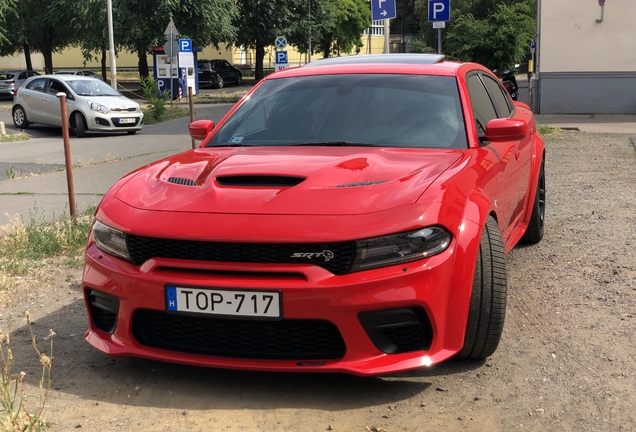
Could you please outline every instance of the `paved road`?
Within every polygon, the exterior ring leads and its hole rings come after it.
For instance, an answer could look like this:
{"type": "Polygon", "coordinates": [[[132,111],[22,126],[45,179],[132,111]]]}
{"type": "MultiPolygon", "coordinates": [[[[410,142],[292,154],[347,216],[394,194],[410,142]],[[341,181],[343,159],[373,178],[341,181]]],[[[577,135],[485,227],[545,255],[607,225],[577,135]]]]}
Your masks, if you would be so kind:
{"type": "MultiPolygon", "coordinates": [[[[32,214],[38,213],[38,220],[52,220],[68,212],[68,197],[65,171],[59,170],[65,165],[61,129],[33,126],[27,130],[32,139],[22,142],[0,143],[0,227],[9,224],[17,214],[25,223],[29,221],[32,214]],[[40,172],[45,174],[31,175],[40,172]]],[[[192,141],[187,133],[188,116],[154,125],[146,126],[137,135],[117,134],[90,134],[84,139],[71,138],[71,158],[75,168],[73,172],[77,206],[80,211],[98,202],[111,185],[128,172],[159,159],[190,149],[192,141]]],[[[217,123],[233,104],[195,105],[195,119],[212,119],[217,123]]],[[[15,129],[7,109],[0,111],[0,120],[5,122],[7,129],[15,129]]]]}

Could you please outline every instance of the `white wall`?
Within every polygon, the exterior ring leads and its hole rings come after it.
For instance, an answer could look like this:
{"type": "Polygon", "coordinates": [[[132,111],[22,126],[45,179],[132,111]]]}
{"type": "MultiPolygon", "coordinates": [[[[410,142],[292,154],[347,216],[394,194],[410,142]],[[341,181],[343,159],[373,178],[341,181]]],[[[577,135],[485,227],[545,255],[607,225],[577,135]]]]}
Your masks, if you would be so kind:
{"type": "Polygon", "coordinates": [[[601,8],[596,0],[541,0],[541,17],[540,67],[541,72],[564,72],[575,71],[580,72],[603,71],[615,72],[636,71],[636,0],[607,0],[604,7],[604,20],[601,24],[595,21],[601,17],[601,8]]]}

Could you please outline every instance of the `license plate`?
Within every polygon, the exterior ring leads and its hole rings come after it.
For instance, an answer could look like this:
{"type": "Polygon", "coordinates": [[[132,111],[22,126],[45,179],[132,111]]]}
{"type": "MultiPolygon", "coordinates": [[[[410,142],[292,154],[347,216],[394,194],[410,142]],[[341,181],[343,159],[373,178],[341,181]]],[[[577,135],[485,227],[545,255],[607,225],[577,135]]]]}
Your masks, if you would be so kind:
{"type": "Polygon", "coordinates": [[[213,315],[268,318],[281,318],[281,297],[279,291],[247,291],[223,289],[216,289],[170,286],[166,286],[165,290],[166,300],[166,310],[173,311],[213,315]]]}
{"type": "Polygon", "coordinates": [[[119,120],[119,124],[134,124],[136,120],[135,118],[120,118],[119,120]]]}

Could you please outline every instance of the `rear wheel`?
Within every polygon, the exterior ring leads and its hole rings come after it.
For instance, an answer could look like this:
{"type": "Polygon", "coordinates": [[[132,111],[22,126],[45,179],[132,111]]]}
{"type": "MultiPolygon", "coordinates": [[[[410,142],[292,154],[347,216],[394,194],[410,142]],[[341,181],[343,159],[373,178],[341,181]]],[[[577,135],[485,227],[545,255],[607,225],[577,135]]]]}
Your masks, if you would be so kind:
{"type": "Polygon", "coordinates": [[[222,77],[220,76],[219,75],[216,84],[214,86],[214,88],[218,89],[222,89],[224,85],[224,82],[222,77]]]}
{"type": "Polygon", "coordinates": [[[83,115],[78,112],[74,114],[75,126],[75,131],[77,138],[81,138],[85,137],[85,133],[86,129],[85,121],[83,115]]]}
{"type": "Polygon", "coordinates": [[[236,85],[238,86],[242,85],[242,75],[239,71],[239,73],[237,73],[236,81],[236,85]]]}
{"type": "Polygon", "coordinates": [[[525,243],[536,244],[542,240],[544,233],[545,212],[546,200],[545,177],[544,163],[542,162],[540,169],[537,187],[534,200],[531,218],[526,231],[521,241],[525,243]]]}
{"type": "Polygon", "coordinates": [[[26,112],[25,112],[23,107],[19,105],[18,105],[14,107],[13,112],[13,119],[14,125],[18,128],[28,128],[30,124],[28,120],[27,119],[26,112]]]}
{"type": "Polygon", "coordinates": [[[503,243],[498,225],[493,218],[489,217],[483,231],[476,263],[467,326],[463,348],[456,357],[460,359],[483,359],[493,354],[499,343],[503,329],[505,316],[507,291],[507,283],[506,264],[503,243]]]}

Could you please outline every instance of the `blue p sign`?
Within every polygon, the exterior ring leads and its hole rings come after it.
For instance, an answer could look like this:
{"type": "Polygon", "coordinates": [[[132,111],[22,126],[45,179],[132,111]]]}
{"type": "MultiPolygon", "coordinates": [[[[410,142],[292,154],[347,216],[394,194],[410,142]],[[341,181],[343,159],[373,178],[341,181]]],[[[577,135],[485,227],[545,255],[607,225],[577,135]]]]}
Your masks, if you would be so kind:
{"type": "Polygon", "coordinates": [[[190,39],[179,39],[179,52],[192,52],[192,40],[190,39]]]}
{"type": "Polygon", "coordinates": [[[278,64],[284,64],[288,63],[287,51],[278,51],[276,52],[276,56],[275,63],[278,64]]]}
{"type": "Polygon", "coordinates": [[[429,14],[428,19],[429,22],[450,21],[450,0],[429,0],[429,6],[428,10],[429,14]]]}

